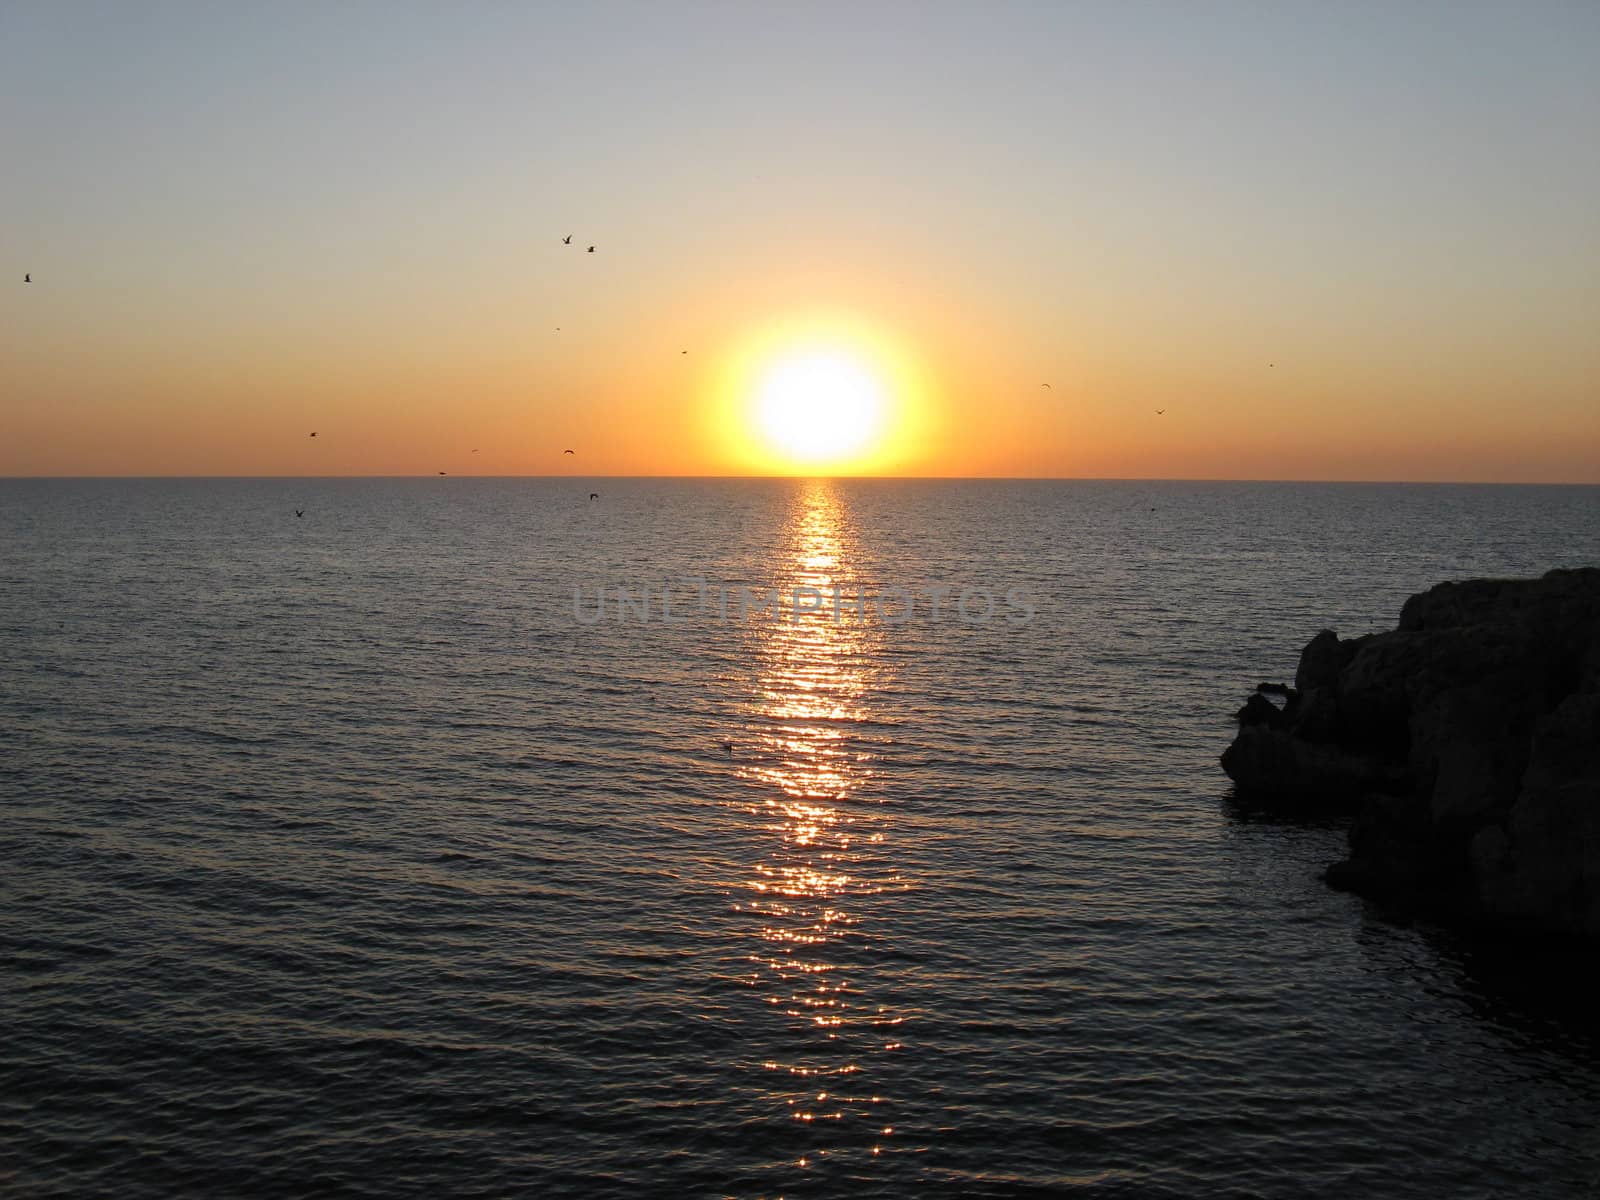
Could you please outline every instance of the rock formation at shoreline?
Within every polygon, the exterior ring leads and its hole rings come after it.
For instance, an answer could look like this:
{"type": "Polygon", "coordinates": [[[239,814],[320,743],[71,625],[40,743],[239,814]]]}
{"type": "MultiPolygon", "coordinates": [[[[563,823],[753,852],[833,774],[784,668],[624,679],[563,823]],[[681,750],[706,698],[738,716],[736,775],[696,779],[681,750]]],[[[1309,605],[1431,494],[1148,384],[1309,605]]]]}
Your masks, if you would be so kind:
{"type": "Polygon", "coordinates": [[[1237,714],[1241,729],[1221,760],[1242,799],[1348,809],[1352,817],[1349,858],[1328,868],[1328,883],[1386,901],[1511,929],[1600,937],[1600,569],[1555,570],[1536,580],[1443,583],[1406,601],[1397,630],[1345,640],[1323,630],[1304,648],[1292,689],[1264,684],[1237,714]],[[1268,695],[1284,696],[1281,709],[1268,695]]]}

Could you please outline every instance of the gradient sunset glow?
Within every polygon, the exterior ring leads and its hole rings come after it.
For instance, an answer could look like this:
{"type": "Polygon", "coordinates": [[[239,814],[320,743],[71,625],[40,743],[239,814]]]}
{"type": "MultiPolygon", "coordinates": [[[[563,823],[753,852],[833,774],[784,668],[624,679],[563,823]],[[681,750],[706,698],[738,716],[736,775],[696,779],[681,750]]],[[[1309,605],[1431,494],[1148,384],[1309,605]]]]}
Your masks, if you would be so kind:
{"type": "Polygon", "coordinates": [[[770,474],[1600,481],[1600,159],[1588,151],[1600,122],[1600,9],[1590,6],[927,5],[474,7],[462,12],[366,5],[221,11],[194,2],[145,10],[12,4],[0,28],[0,155],[8,165],[0,294],[0,475],[770,474]]]}

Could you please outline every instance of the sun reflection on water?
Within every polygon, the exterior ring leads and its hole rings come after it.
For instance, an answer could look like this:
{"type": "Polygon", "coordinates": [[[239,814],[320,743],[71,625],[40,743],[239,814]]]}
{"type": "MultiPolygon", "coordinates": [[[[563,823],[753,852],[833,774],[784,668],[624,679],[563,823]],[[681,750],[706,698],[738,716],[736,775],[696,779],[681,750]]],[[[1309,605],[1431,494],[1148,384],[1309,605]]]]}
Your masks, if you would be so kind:
{"type": "MultiPolygon", "coordinates": [[[[877,1057],[900,1046],[892,1029],[904,1019],[872,999],[871,958],[883,931],[862,928],[872,895],[909,886],[885,855],[885,811],[873,795],[874,762],[867,697],[877,682],[876,627],[848,613],[837,621],[832,609],[759,625],[762,672],[741,776],[754,794],[748,810],[762,819],[771,837],[768,850],[752,868],[737,906],[758,918],[759,947],[751,952],[748,982],[791,1028],[789,1057],[762,1062],[763,1071],[779,1075],[762,1088],[798,1133],[787,1161],[801,1167],[859,1157],[869,1161],[886,1148],[885,1095],[860,1083],[874,1076],[877,1057]]],[[[802,489],[791,525],[792,559],[774,580],[786,597],[794,587],[854,592],[849,529],[833,486],[818,481],[802,489]]]]}

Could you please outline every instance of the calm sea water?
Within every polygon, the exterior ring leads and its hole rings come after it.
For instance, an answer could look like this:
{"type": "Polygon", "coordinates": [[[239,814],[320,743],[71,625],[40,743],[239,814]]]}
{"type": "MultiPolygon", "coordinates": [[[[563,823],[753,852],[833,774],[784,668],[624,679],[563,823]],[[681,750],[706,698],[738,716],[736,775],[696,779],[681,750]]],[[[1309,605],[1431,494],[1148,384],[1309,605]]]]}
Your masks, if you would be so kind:
{"type": "Polygon", "coordinates": [[[18,1196],[316,1195],[321,1196],[1582,1196],[1600,1187],[1600,1023],[1577,994],[1586,956],[1480,947],[1432,928],[1400,926],[1315,878],[1343,849],[1339,827],[1240,813],[1217,764],[1234,710],[1258,679],[1290,676],[1301,644],[1324,625],[1351,634],[1392,625],[1405,596],[1441,579],[1600,563],[1600,488],[983,482],[531,481],[452,479],[362,481],[4,481],[0,496],[0,1192],[18,1196]],[[832,587],[889,600],[886,613],[718,615],[718,587],[832,587]],[[675,588],[672,619],[595,609],[596,588],[675,588]],[[998,598],[989,621],[951,612],[963,587],[998,598]]]}

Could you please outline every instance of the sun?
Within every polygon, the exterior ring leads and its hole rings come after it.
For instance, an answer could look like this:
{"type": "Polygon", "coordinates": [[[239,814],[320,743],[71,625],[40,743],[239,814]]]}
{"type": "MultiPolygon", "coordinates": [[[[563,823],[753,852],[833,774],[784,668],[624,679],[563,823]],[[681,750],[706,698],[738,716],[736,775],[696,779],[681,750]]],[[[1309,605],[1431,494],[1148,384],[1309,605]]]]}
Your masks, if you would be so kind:
{"type": "Polygon", "coordinates": [[[703,430],[729,474],[862,476],[910,474],[927,462],[941,428],[939,399],[928,374],[898,334],[870,317],[851,312],[817,310],[759,317],[732,338],[727,352],[704,383],[703,430]]]}
{"type": "Polygon", "coordinates": [[[842,351],[824,349],[793,352],[775,361],[762,376],[755,392],[753,417],[757,433],[772,451],[798,466],[826,466],[857,459],[872,450],[882,434],[885,421],[885,389],[875,374],[861,361],[842,351]]]}

